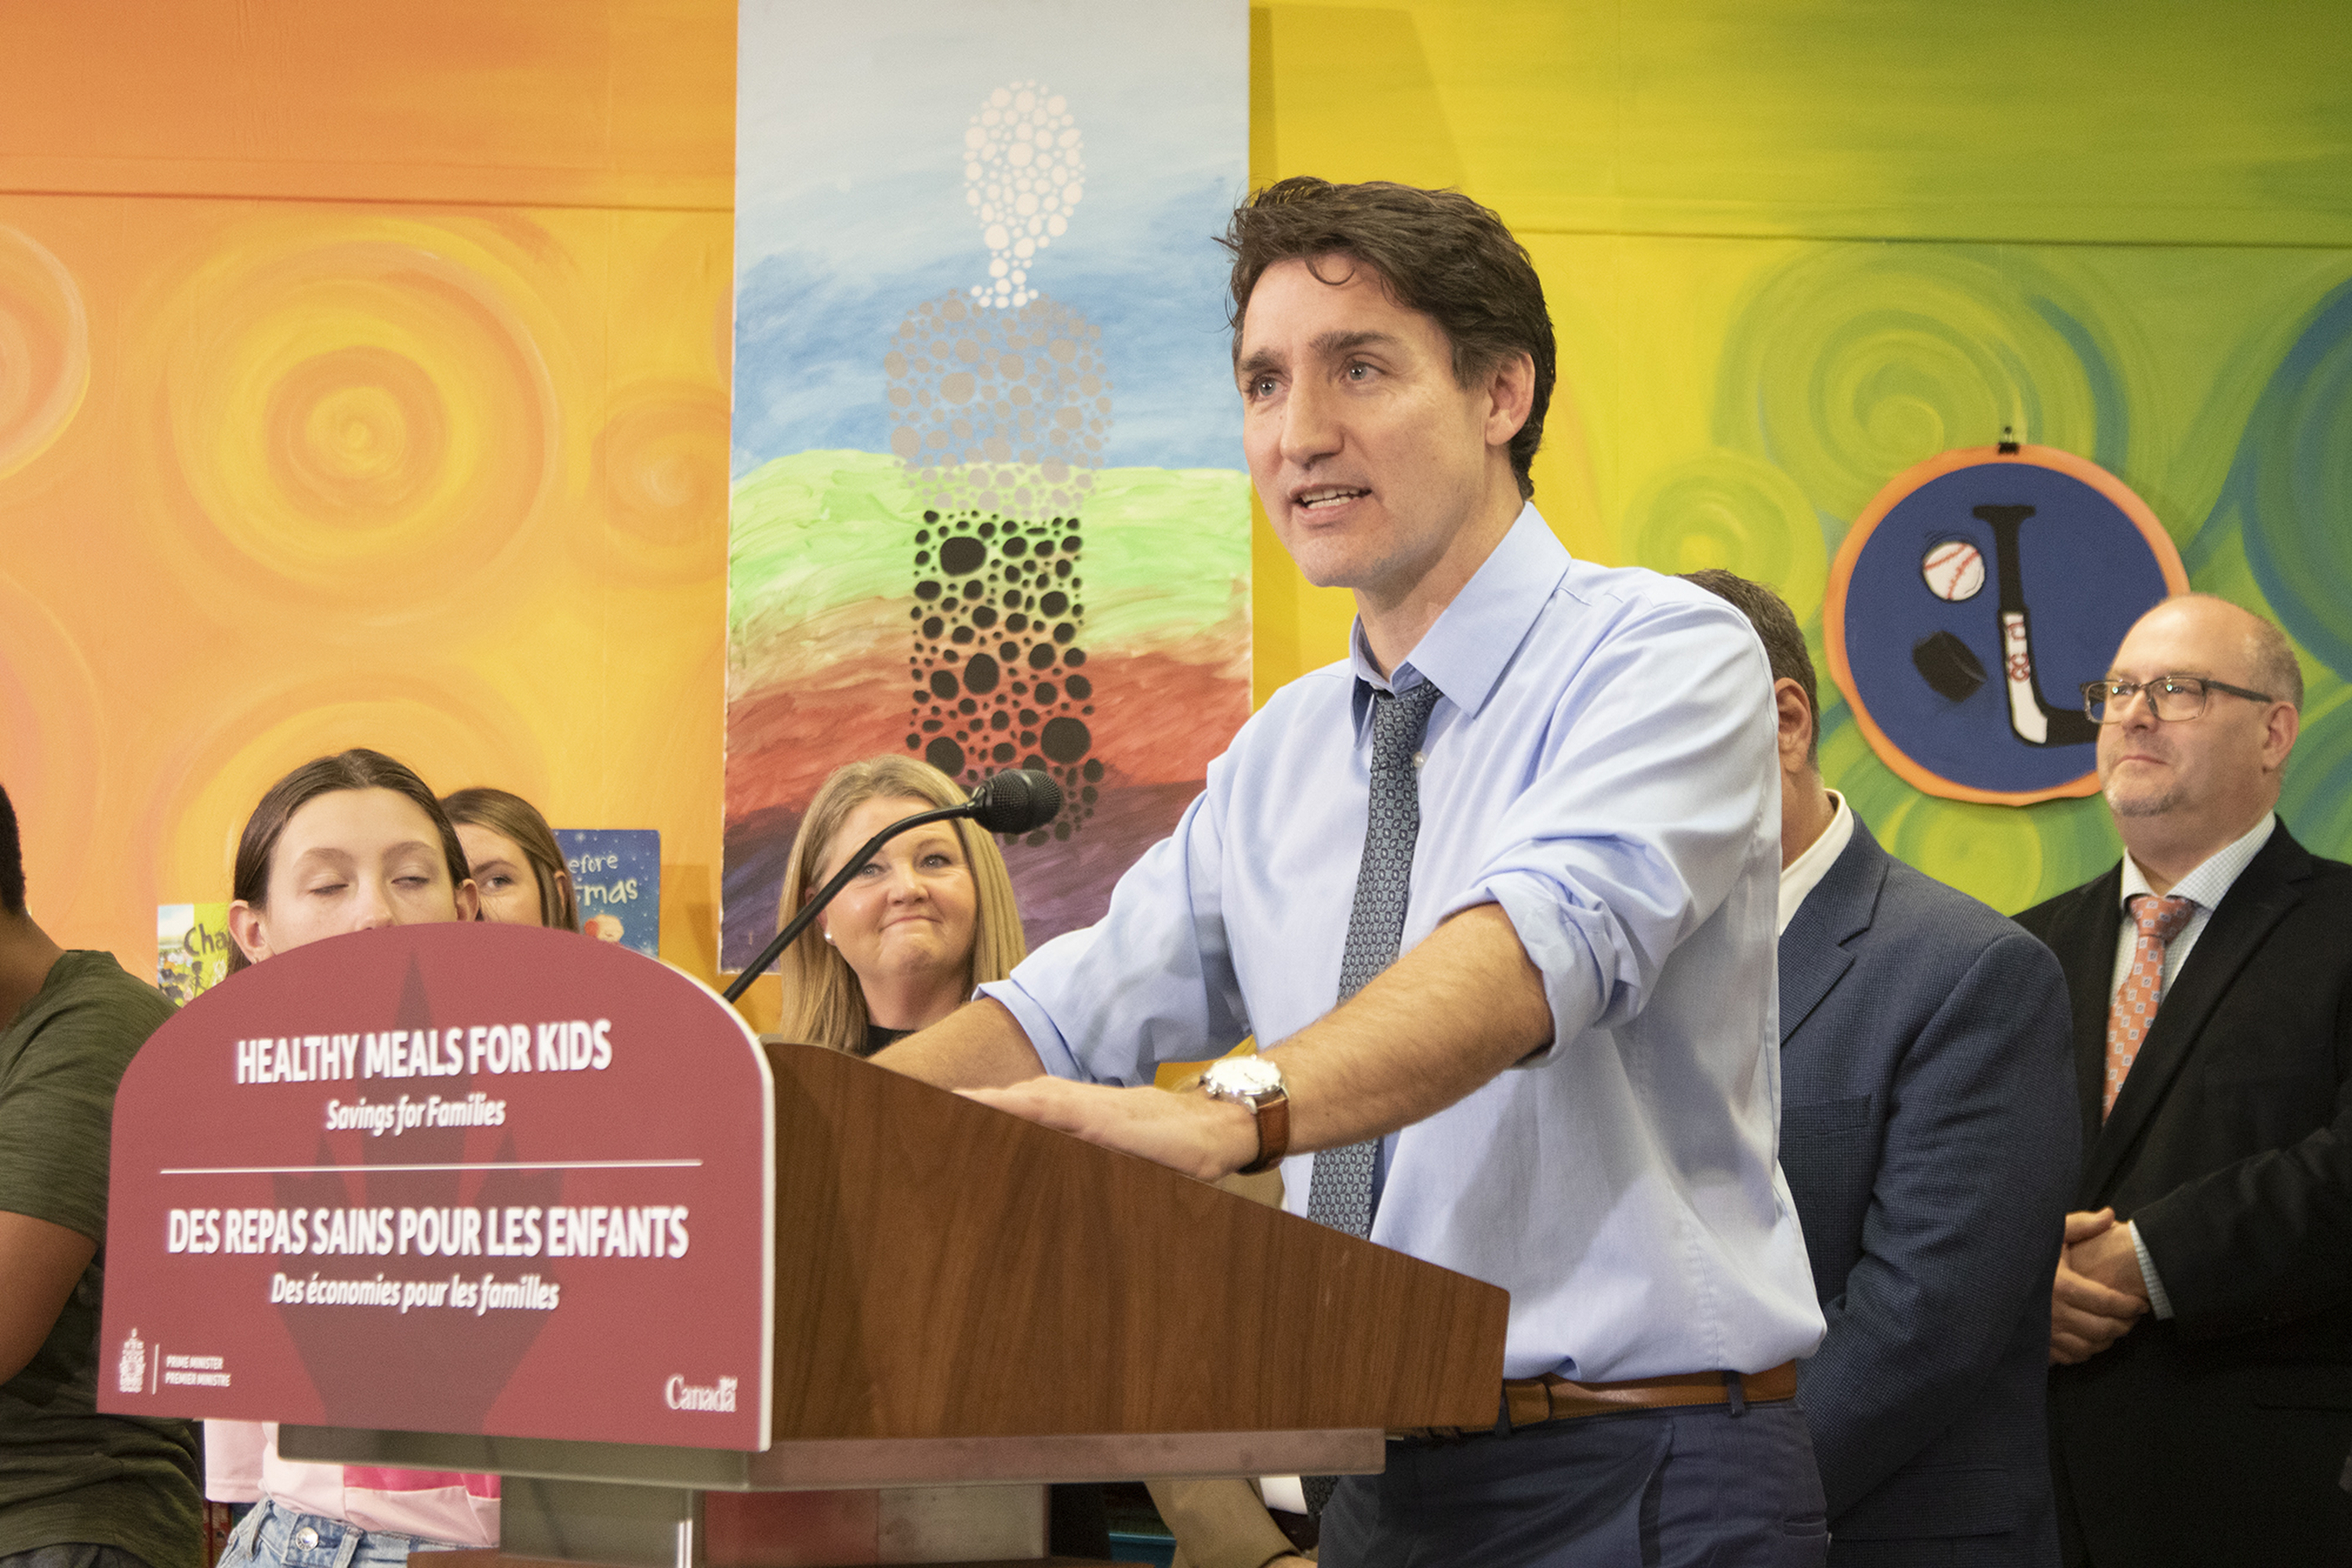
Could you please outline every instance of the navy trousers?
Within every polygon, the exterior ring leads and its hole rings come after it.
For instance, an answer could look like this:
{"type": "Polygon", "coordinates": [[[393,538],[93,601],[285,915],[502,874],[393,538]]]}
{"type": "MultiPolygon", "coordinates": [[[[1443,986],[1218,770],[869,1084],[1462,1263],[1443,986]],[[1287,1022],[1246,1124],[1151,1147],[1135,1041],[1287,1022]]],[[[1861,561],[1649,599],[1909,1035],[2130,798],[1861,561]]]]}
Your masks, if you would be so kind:
{"type": "Polygon", "coordinates": [[[1721,1404],[1582,1417],[1455,1439],[1391,1440],[1385,1474],[1343,1478],[1322,1518],[1321,1568],[1434,1568],[1453,1564],[1510,1568],[1819,1568],[1828,1557],[1825,1504],[1810,1436],[1794,1401],[1748,1405],[1739,1415],[1721,1404]]]}

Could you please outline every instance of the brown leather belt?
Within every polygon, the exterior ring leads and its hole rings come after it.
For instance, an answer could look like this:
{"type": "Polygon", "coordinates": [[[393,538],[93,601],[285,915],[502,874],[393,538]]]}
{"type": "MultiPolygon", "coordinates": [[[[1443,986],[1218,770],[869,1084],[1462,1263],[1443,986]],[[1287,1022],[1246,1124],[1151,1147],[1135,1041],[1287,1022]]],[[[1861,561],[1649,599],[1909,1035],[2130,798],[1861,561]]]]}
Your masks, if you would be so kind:
{"type": "MultiPolygon", "coordinates": [[[[1675,1406],[1778,1402],[1793,1398],[1797,1389],[1796,1363],[1792,1361],[1758,1373],[1736,1374],[1727,1372],[1696,1373],[1600,1384],[1578,1383],[1551,1373],[1537,1379],[1506,1380],[1501,1390],[1510,1428],[1570,1418],[1675,1406]]],[[[1496,1428],[1432,1427],[1392,1432],[1391,1436],[1418,1438],[1457,1438],[1502,1429],[1499,1423],[1496,1428]]]]}

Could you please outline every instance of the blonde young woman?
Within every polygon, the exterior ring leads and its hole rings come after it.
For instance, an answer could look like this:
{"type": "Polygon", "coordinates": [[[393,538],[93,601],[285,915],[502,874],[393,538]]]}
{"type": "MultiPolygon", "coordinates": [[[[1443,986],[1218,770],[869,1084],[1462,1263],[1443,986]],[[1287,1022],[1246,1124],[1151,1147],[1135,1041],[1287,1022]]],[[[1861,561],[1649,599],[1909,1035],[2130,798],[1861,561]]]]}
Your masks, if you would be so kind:
{"type": "MultiPolygon", "coordinates": [[[[992,837],[961,819],[920,826],[887,843],[778,961],[784,991],[782,1034],[866,1056],[954,1012],[980,984],[1004,977],[1027,952],[1008,872],[992,837]]],[[[821,785],[793,842],[780,902],[780,926],[874,834],[904,816],[965,803],[966,794],[942,773],[912,757],[887,754],[836,768],[821,785]]]]}

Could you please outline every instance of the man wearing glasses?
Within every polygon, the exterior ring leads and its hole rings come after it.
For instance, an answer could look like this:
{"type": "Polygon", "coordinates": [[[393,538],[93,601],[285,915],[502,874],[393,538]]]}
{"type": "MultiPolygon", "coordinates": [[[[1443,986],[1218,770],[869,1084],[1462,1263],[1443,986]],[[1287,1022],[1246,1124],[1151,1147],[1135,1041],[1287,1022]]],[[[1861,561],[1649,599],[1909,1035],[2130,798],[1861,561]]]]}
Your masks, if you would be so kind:
{"type": "Polygon", "coordinates": [[[2106,679],[2084,687],[2104,792],[2126,852],[2116,868],[2017,918],[2059,954],[2072,994],[2085,1156],[2053,1293],[2051,1430],[2063,1557],[2068,1566],[2352,1562],[2352,1500],[2336,1484],[2352,1427],[2352,868],[2307,854],[2273,815],[2298,726],[2303,681],[2293,648],[2273,623],[2214,597],[2183,595],[2151,609],[2126,635],[2106,679]]]}

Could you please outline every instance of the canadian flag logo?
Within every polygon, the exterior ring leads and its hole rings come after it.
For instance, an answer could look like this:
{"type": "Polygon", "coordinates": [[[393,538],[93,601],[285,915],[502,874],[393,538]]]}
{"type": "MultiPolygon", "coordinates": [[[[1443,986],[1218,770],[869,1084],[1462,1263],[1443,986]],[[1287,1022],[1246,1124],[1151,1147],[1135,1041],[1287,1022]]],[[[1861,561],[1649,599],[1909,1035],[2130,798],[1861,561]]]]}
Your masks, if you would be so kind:
{"type": "Polygon", "coordinates": [[[123,1342],[118,1367],[118,1391],[124,1393],[138,1393],[144,1387],[146,1365],[146,1348],[134,1326],[123,1342]]]}

